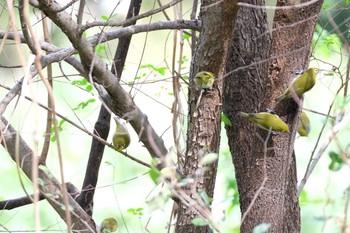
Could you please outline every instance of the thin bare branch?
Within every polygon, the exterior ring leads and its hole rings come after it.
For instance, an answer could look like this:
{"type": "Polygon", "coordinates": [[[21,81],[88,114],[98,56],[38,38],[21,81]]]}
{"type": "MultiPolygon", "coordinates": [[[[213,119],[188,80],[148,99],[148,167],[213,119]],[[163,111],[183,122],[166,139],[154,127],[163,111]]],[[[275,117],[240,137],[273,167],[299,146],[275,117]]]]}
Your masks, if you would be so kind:
{"type": "Polygon", "coordinates": [[[77,22],[78,28],[80,28],[82,24],[83,17],[85,5],[86,4],[85,0],[80,0],[80,1],[77,17],[77,22]]]}
{"type": "Polygon", "coordinates": [[[350,113],[347,113],[342,120],[334,125],[328,134],[326,138],[318,151],[318,152],[313,158],[303,178],[298,186],[298,194],[300,195],[306,183],[316,166],[321,157],[325,152],[331,142],[336,136],[339,131],[343,128],[347,126],[350,120],[350,113]]]}
{"type": "Polygon", "coordinates": [[[263,6],[250,4],[241,2],[237,4],[240,6],[252,8],[259,9],[264,9],[281,10],[286,10],[302,8],[308,6],[309,6],[321,0],[310,0],[310,1],[303,3],[296,4],[292,6],[263,6]]]}
{"type": "MultiPolygon", "coordinates": [[[[47,115],[46,128],[45,132],[46,132],[44,140],[44,144],[42,150],[39,161],[40,164],[45,164],[49,149],[51,140],[50,141],[51,134],[52,118],[53,120],[52,113],[53,112],[47,111],[47,115]]],[[[42,22],[44,37],[45,42],[50,43],[50,35],[47,23],[47,18],[43,16],[45,14],[41,14],[43,19],[42,22]]],[[[47,78],[50,85],[53,89],[52,72],[52,65],[48,63],[47,68],[47,78]]],[[[50,100],[50,98],[48,95],[48,108],[52,109],[52,104],[50,100]]]]}
{"type": "Polygon", "coordinates": [[[168,8],[182,1],[183,0],[174,0],[169,3],[160,7],[161,8],[154,9],[147,12],[125,20],[126,21],[120,22],[111,22],[113,21],[105,22],[94,22],[86,24],[81,27],[81,30],[84,31],[92,27],[99,26],[108,26],[113,27],[128,26],[134,24],[136,21],[141,19],[163,11],[168,8]]]}
{"type": "MultiPolygon", "coordinates": [[[[67,196],[67,200],[69,204],[69,209],[72,219],[75,224],[72,227],[73,230],[80,230],[84,232],[95,232],[95,226],[92,220],[70,196],[63,193],[61,186],[54,176],[46,166],[40,164],[38,176],[43,183],[38,187],[45,197],[45,198],[56,211],[62,219],[66,219],[66,210],[62,207],[62,203],[64,203],[63,197],[67,196]]],[[[1,132],[1,143],[15,162],[17,154],[19,157],[19,165],[28,178],[32,180],[32,166],[34,153],[13,127],[8,122],[4,116],[1,116],[0,128],[1,132]]]]}

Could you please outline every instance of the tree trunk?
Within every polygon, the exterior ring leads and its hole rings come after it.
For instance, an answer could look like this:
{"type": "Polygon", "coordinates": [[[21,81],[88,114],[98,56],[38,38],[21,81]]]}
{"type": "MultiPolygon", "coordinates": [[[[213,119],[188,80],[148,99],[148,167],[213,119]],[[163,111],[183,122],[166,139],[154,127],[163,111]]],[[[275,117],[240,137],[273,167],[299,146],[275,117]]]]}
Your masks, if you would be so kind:
{"type": "MultiPolygon", "coordinates": [[[[194,179],[193,183],[189,184],[186,191],[190,197],[197,201],[199,196],[197,191],[201,190],[206,192],[209,197],[213,197],[213,193],[215,184],[217,162],[207,165],[205,170],[200,163],[201,158],[210,152],[218,153],[220,142],[221,106],[222,96],[222,77],[224,73],[227,55],[229,48],[238,8],[235,1],[229,0],[222,1],[212,0],[207,0],[202,2],[201,10],[202,28],[194,57],[192,61],[189,97],[189,105],[187,147],[185,165],[182,169],[185,175],[194,179]],[[209,71],[216,74],[216,80],[212,89],[203,93],[199,106],[196,109],[196,104],[199,96],[200,90],[195,90],[193,82],[193,78],[198,71],[209,71]]],[[[202,227],[192,225],[191,220],[195,217],[208,217],[179,202],[178,217],[175,232],[182,233],[203,232],[212,232],[208,226],[202,227]]]]}
{"type": "MultiPolygon", "coordinates": [[[[234,47],[227,65],[227,72],[232,71],[231,75],[224,80],[223,112],[231,119],[233,126],[226,126],[229,143],[236,172],[242,216],[241,232],[252,232],[255,226],[264,223],[271,224],[268,232],[300,232],[300,212],[296,187],[297,183],[295,158],[293,151],[299,108],[293,100],[278,104],[273,100],[288,86],[296,71],[307,68],[310,54],[311,40],[317,18],[322,2],[318,2],[305,7],[291,7],[287,9],[276,9],[271,42],[264,8],[241,7],[238,17],[233,40],[234,47]],[[247,120],[237,116],[238,111],[251,112],[267,111],[267,108],[275,110],[290,127],[291,133],[275,133],[271,135],[257,127],[247,120]]],[[[264,6],[264,0],[249,0],[244,3],[264,6]]],[[[283,1],[279,1],[278,6],[287,5],[283,1]]]]}

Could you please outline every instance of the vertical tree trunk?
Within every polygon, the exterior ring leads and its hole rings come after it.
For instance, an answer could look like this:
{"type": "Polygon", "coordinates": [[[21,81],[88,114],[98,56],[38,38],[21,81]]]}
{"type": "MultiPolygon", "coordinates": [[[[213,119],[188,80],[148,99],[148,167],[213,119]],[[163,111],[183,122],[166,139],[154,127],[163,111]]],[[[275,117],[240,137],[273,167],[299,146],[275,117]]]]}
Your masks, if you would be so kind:
{"type": "MultiPolygon", "coordinates": [[[[294,149],[294,145],[296,130],[298,123],[299,115],[303,102],[297,104],[294,100],[284,101],[286,102],[277,104],[270,101],[281,94],[290,83],[295,76],[295,71],[306,70],[309,65],[309,60],[311,53],[311,46],[314,29],[316,23],[322,6],[323,0],[318,1],[310,5],[300,8],[296,8],[287,1],[278,0],[277,7],[292,7],[281,10],[277,10],[275,13],[273,29],[273,38],[271,54],[272,58],[277,57],[269,62],[269,75],[266,81],[268,87],[267,92],[272,96],[267,96],[264,103],[265,106],[269,107],[273,106],[276,111],[280,116],[285,118],[287,123],[290,125],[291,133],[275,139],[273,143],[276,156],[282,156],[283,160],[282,167],[278,166],[277,168],[282,168],[285,172],[284,180],[283,199],[282,197],[283,208],[282,216],[280,216],[281,226],[274,228],[277,230],[282,228],[282,232],[295,232],[300,231],[300,213],[298,199],[296,169],[294,149]],[[284,150],[278,149],[279,145],[285,143],[284,150]]],[[[302,0],[301,4],[308,2],[307,0],[302,0]]],[[[280,177],[273,178],[278,181],[280,177]]]]}
{"type": "MultiPolygon", "coordinates": [[[[222,81],[220,78],[224,73],[227,55],[229,48],[238,8],[236,0],[226,0],[222,1],[212,0],[203,0],[201,7],[202,31],[197,46],[195,54],[192,61],[189,97],[189,105],[187,147],[185,162],[185,166],[182,170],[186,176],[194,178],[195,182],[190,184],[188,188],[188,194],[193,198],[198,195],[192,192],[202,190],[206,192],[212,198],[215,184],[217,162],[209,165],[207,169],[203,172],[202,165],[199,163],[203,156],[211,152],[218,153],[220,142],[221,106],[222,96],[222,81]],[[214,73],[217,77],[212,89],[203,93],[198,109],[196,109],[196,105],[200,91],[194,88],[193,78],[198,71],[209,71],[214,73]]],[[[195,217],[201,217],[190,208],[180,202],[178,210],[178,217],[175,231],[179,233],[203,232],[212,232],[209,227],[201,227],[192,225],[191,220],[195,217]]]]}
{"type": "MultiPolygon", "coordinates": [[[[223,112],[231,119],[233,126],[226,126],[231,151],[236,171],[236,175],[240,197],[240,205],[242,213],[242,219],[241,232],[252,232],[253,228],[262,223],[271,223],[270,232],[300,232],[300,213],[296,186],[297,182],[295,158],[293,153],[298,109],[298,105],[291,100],[277,105],[274,100],[288,85],[293,77],[293,72],[307,67],[310,54],[311,41],[315,23],[322,3],[320,1],[309,6],[303,7],[293,7],[276,10],[271,41],[264,9],[247,7],[243,6],[239,11],[234,36],[232,53],[227,65],[227,72],[232,71],[231,75],[224,80],[223,112]],[[248,121],[237,116],[238,111],[251,112],[257,112],[266,111],[267,108],[275,110],[290,127],[291,133],[277,133],[269,136],[267,132],[260,129],[248,121]],[[269,137],[267,145],[262,141],[269,137]]],[[[248,0],[244,3],[264,6],[264,0],[248,0]]],[[[285,1],[279,1],[278,6],[286,5],[285,1]]]]}

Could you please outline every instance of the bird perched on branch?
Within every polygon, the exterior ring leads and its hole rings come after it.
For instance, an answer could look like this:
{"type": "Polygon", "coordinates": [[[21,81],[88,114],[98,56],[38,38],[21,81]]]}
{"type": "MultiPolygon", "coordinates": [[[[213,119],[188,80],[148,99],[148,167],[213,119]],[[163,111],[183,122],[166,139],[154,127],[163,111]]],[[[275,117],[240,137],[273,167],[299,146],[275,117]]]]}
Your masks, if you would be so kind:
{"type": "Polygon", "coordinates": [[[104,219],[100,225],[99,233],[108,233],[117,232],[118,230],[118,225],[117,221],[113,218],[108,218],[104,219]]]}
{"type": "MultiPolygon", "coordinates": [[[[213,85],[215,80],[215,74],[211,72],[205,71],[201,71],[196,74],[194,78],[195,87],[199,90],[200,90],[200,92],[196,105],[196,110],[197,110],[201,99],[204,91],[205,91],[212,88],[213,85]]],[[[199,112],[195,111],[197,114],[193,115],[196,116],[198,113],[199,112]]]]}
{"type": "Polygon", "coordinates": [[[265,130],[279,131],[284,132],[289,132],[289,128],[287,124],[280,119],[278,115],[266,112],[253,113],[249,113],[239,112],[238,115],[248,119],[259,127],[265,130]]]}
{"type": "Polygon", "coordinates": [[[194,78],[194,82],[197,89],[211,89],[213,85],[215,77],[215,74],[211,72],[205,71],[201,71],[196,74],[194,78]]]}
{"type": "Polygon", "coordinates": [[[114,118],[116,122],[116,130],[113,136],[113,143],[114,147],[117,151],[121,151],[127,148],[130,144],[130,136],[126,126],[125,123],[121,123],[119,119],[115,117],[114,118]]]}
{"type": "Polygon", "coordinates": [[[310,131],[310,121],[307,115],[304,111],[302,111],[300,116],[297,130],[300,136],[308,136],[308,135],[310,131]]]}
{"type": "Polygon", "coordinates": [[[314,86],[316,81],[316,77],[320,69],[316,68],[310,68],[298,77],[292,81],[292,82],[286,90],[279,96],[275,99],[278,102],[282,101],[282,100],[298,96],[300,96],[304,93],[308,91],[314,86]]]}

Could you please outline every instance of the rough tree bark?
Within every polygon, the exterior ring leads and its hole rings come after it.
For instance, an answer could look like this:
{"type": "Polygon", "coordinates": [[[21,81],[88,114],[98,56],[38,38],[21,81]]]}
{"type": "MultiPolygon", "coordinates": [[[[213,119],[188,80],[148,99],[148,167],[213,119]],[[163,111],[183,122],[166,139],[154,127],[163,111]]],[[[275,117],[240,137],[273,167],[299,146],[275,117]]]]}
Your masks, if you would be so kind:
{"type": "MultiPolygon", "coordinates": [[[[288,86],[296,71],[307,68],[310,55],[311,41],[316,21],[323,1],[319,1],[310,5],[299,7],[294,5],[283,9],[276,9],[273,28],[271,48],[265,12],[262,8],[241,7],[238,19],[233,43],[236,47],[232,51],[231,58],[227,65],[228,71],[234,71],[225,81],[224,86],[223,108],[225,113],[233,123],[232,127],[226,126],[227,133],[231,152],[236,171],[236,175],[240,197],[240,204],[243,220],[241,227],[241,232],[252,232],[253,228],[262,223],[270,223],[269,232],[300,232],[300,212],[296,187],[297,183],[295,158],[293,151],[296,129],[298,118],[299,106],[292,100],[278,104],[273,100],[288,86]],[[275,110],[290,127],[291,133],[271,134],[266,145],[269,149],[267,152],[262,139],[268,138],[268,133],[258,128],[245,119],[237,117],[237,111],[246,111],[253,112],[266,111],[267,108],[275,110]],[[243,66],[249,66],[243,69],[237,69],[243,66]],[[263,60],[268,58],[267,62],[263,60]]],[[[245,3],[264,6],[264,1],[249,0],[245,3]]],[[[288,6],[288,1],[278,1],[278,6],[288,6]]]]}
{"type": "MultiPolygon", "coordinates": [[[[201,10],[202,29],[192,62],[191,73],[190,75],[191,79],[190,87],[194,87],[193,82],[193,78],[198,71],[209,71],[215,73],[217,77],[213,89],[204,93],[197,110],[196,107],[197,100],[200,91],[190,88],[189,95],[189,112],[188,119],[187,144],[184,172],[186,176],[194,178],[195,182],[189,185],[196,186],[188,189],[189,194],[194,200],[197,195],[191,191],[202,190],[206,192],[209,197],[213,197],[216,174],[217,163],[210,164],[205,172],[199,175],[198,174],[201,168],[199,162],[202,157],[209,152],[219,153],[220,134],[222,87],[222,80],[220,79],[223,75],[235,21],[236,15],[238,9],[237,2],[228,0],[223,1],[211,0],[202,1],[201,10]]],[[[198,217],[198,213],[193,212],[191,208],[179,203],[178,217],[175,232],[181,233],[202,232],[211,232],[210,227],[201,227],[192,225],[191,221],[194,217],[198,217]]]]}

